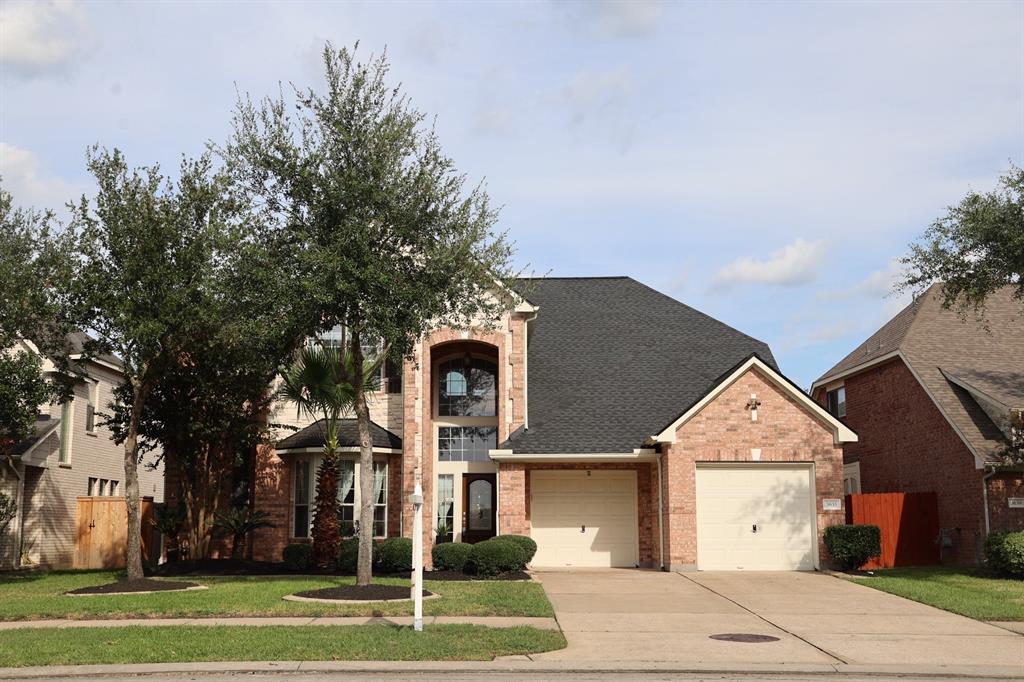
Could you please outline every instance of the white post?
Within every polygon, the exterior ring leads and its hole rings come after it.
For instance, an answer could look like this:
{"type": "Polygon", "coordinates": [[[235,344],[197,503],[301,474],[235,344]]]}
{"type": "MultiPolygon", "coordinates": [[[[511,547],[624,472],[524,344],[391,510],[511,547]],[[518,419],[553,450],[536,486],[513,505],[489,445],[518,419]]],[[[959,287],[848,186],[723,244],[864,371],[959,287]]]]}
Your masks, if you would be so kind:
{"type": "Polygon", "coordinates": [[[421,472],[418,467],[415,472],[415,484],[412,502],[414,508],[413,525],[412,550],[413,572],[411,583],[412,595],[414,602],[414,630],[418,632],[423,630],[422,600],[423,596],[422,584],[423,580],[423,497],[421,481],[421,472]]]}

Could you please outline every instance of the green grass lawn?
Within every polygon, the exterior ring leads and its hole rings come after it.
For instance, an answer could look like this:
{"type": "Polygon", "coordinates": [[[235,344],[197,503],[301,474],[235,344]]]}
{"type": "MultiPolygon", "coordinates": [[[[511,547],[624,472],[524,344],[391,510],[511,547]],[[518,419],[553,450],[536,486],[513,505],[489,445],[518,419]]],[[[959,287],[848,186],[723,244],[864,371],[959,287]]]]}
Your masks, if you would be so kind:
{"type": "Polygon", "coordinates": [[[563,648],[567,643],[560,632],[525,627],[497,628],[463,625],[429,625],[419,634],[410,628],[384,625],[355,626],[273,626],[251,627],[223,626],[182,626],[113,628],[25,629],[4,632],[0,655],[0,668],[45,665],[104,664],[206,661],[364,660],[489,660],[497,656],[541,652],[563,648]]]}
{"type": "MultiPolygon", "coordinates": [[[[354,578],[326,576],[249,577],[191,577],[179,579],[209,586],[209,590],[135,595],[67,597],[64,592],[81,587],[109,583],[118,578],[120,574],[110,571],[81,572],[58,571],[46,573],[0,575],[0,620],[18,620],[48,618],[91,619],[116,618],[271,616],[383,616],[412,615],[412,603],[331,604],[288,602],[282,600],[282,596],[301,591],[354,583],[354,578]]],[[[540,584],[529,582],[492,581],[425,581],[425,588],[442,597],[424,601],[424,615],[467,616],[528,616],[553,617],[553,611],[540,584]]],[[[377,582],[407,586],[410,581],[396,578],[374,578],[377,582]]]]}
{"type": "Polygon", "coordinates": [[[872,578],[853,578],[854,582],[956,613],[981,620],[1024,621],[1024,581],[989,577],[978,568],[934,566],[880,570],[872,578]]]}

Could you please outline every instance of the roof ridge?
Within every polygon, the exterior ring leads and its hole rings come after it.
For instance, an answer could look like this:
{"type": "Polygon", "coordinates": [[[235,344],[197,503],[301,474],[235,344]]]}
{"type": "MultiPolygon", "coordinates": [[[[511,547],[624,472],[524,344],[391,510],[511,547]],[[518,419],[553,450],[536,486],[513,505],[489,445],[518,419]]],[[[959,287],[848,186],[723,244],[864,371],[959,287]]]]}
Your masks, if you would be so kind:
{"type": "Polygon", "coordinates": [[[517,280],[601,280],[624,279],[637,280],[627,275],[601,275],[597,276],[540,276],[528,277],[524,276],[516,277],[517,280]]]}

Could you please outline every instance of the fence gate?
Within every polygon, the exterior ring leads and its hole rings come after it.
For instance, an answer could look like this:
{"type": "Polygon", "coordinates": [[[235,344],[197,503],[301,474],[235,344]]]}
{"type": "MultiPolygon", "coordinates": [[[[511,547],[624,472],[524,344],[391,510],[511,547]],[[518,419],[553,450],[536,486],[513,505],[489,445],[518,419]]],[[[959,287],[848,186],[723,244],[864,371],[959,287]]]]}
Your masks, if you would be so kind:
{"type": "Polygon", "coordinates": [[[939,524],[936,492],[918,493],[886,493],[854,494],[846,496],[846,509],[847,523],[877,525],[881,531],[881,556],[866,563],[862,568],[869,569],[921,565],[931,565],[940,563],[939,524]]]}
{"type": "MultiPolygon", "coordinates": [[[[77,497],[74,569],[121,568],[126,565],[127,530],[127,510],[124,497],[77,497]]],[[[148,559],[152,524],[154,513],[153,499],[149,497],[140,499],[140,508],[142,519],[143,560],[148,559]]]]}

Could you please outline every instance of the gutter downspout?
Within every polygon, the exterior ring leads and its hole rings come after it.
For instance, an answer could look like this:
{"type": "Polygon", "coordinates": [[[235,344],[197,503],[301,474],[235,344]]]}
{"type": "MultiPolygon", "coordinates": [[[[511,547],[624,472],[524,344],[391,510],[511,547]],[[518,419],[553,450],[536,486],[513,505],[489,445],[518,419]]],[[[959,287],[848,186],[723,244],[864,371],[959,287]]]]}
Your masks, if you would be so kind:
{"type": "Polygon", "coordinates": [[[990,479],[996,475],[997,469],[991,465],[986,465],[986,468],[992,466],[990,473],[983,475],[982,479],[985,532],[986,537],[991,533],[990,520],[990,514],[989,501],[987,491],[987,484],[990,479]]]}
{"type": "Polygon", "coordinates": [[[661,570],[665,570],[664,545],[664,534],[662,526],[663,522],[663,495],[662,472],[662,459],[664,453],[659,452],[657,461],[658,481],[658,520],[659,544],[659,560],[661,570]]]}
{"type": "Polygon", "coordinates": [[[539,312],[534,312],[532,316],[525,318],[524,323],[524,333],[523,350],[524,354],[523,361],[523,387],[524,393],[523,397],[524,411],[524,428],[529,429],[528,392],[528,355],[529,323],[537,319],[539,312]]]}

